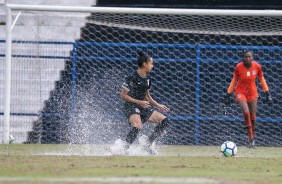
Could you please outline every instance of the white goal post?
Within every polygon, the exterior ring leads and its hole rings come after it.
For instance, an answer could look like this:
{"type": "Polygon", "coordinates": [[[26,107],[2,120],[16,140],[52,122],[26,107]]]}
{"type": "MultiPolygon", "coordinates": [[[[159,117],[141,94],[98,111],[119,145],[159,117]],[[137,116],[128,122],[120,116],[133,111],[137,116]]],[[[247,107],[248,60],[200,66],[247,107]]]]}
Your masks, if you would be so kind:
{"type": "Polygon", "coordinates": [[[10,116],[11,112],[10,108],[11,90],[11,71],[12,49],[12,43],[13,27],[17,21],[17,17],[21,17],[20,12],[13,21],[12,17],[12,13],[14,10],[19,11],[35,11],[39,12],[43,11],[54,12],[68,12],[91,13],[100,13],[107,14],[105,13],[116,14],[122,14],[163,15],[173,15],[190,16],[194,15],[199,16],[250,16],[257,17],[255,16],[274,17],[282,17],[282,10],[236,10],[206,9],[179,9],[157,8],[129,8],[107,7],[82,7],[60,6],[52,6],[30,5],[22,5],[6,4],[6,42],[5,49],[6,47],[5,56],[5,74],[4,97],[5,101],[4,108],[4,118],[2,142],[4,144],[9,144],[10,126],[10,116]]]}

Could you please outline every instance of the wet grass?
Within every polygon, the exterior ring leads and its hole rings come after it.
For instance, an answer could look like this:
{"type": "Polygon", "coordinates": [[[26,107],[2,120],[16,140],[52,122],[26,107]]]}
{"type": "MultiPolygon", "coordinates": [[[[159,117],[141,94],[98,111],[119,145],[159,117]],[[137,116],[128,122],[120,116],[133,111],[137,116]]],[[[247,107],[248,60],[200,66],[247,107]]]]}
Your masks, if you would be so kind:
{"type": "MultiPolygon", "coordinates": [[[[83,183],[75,180],[74,178],[91,178],[100,177],[104,178],[115,177],[127,177],[178,178],[206,178],[213,179],[214,183],[282,183],[282,148],[270,147],[259,147],[256,149],[248,149],[244,147],[239,147],[237,157],[223,157],[219,152],[219,147],[213,146],[203,146],[199,147],[193,146],[158,146],[159,156],[110,156],[106,150],[104,145],[44,145],[38,144],[36,145],[0,145],[0,181],[6,178],[20,178],[19,181],[8,182],[11,183],[43,183],[43,179],[66,178],[64,179],[72,178],[74,183],[83,183]]],[[[124,183],[122,182],[113,182],[116,183],[124,183]]]]}

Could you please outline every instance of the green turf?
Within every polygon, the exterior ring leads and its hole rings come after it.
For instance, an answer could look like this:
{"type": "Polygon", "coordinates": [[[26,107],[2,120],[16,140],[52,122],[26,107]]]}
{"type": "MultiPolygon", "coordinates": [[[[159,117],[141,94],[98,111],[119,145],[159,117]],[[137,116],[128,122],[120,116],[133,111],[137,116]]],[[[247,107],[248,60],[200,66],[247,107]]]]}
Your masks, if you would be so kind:
{"type": "MultiPolygon", "coordinates": [[[[89,145],[44,145],[38,144],[36,145],[0,145],[0,184],[2,178],[21,178],[21,180],[8,183],[43,183],[41,179],[64,178],[86,178],[101,177],[105,178],[112,177],[140,177],[203,178],[208,178],[213,179],[215,183],[259,183],[263,184],[274,183],[282,183],[282,148],[266,147],[258,147],[255,149],[250,149],[243,147],[238,147],[238,153],[236,157],[223,157],[219,152],[219,146],[204,146],[200,147],[192,146],[158,146],[159,156],[106,156],[108,153],[104,150],[105,146],[89,145]]],[[[73,183],[84,183],[78,181],[73,183]]]]}

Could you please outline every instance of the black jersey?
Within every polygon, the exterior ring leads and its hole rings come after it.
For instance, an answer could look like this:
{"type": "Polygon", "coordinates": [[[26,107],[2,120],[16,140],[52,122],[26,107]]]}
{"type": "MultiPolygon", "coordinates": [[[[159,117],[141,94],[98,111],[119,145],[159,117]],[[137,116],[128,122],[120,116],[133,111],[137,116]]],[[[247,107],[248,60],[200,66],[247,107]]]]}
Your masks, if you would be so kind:
{"type": "Polygon", "coordinates": [[[150,89],[151,84],[150,80],[148,76],[144,77],[141,77],[136,70],[132,75],[128,76],[122,86],[124,88],[128,90],[128,95],[133,98],[139,100],[143,100],[145,99],[146,91],[150,89]]]}

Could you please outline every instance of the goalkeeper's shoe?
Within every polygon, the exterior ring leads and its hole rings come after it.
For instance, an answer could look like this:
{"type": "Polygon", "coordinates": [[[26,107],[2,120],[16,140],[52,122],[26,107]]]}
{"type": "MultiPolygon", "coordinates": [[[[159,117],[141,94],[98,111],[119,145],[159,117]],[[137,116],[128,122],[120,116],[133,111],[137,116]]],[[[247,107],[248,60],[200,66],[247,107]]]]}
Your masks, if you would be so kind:
{"type": "Polygon", "coordinates": [[[255,140],[253,139],[249,140],[247,143],[247,147],[250,148],[255,148],[255,140]]]}
{"type": "Polygon", "coordinates": [[[140,145],[141,145],[143,150],[145,151],[150,155],[156,155],[157,153],[152,147],[152,143],[150,143],[148,136],[144,135],[143,135],[141,136],[140,136],[138,140],[140,145]]]}
{"type": "Polygon", "coordinates": [[[110,151],[112,155],[128,155],[129,153],[129,151],[128,151],[130,144],[125,141],[121,141],[123,140],[119,139],[117,140],[116,140],[113,146],[109,148],[109,152],[110,151]]]}

